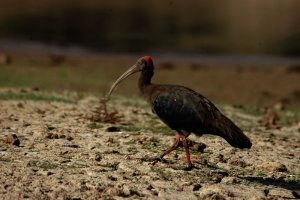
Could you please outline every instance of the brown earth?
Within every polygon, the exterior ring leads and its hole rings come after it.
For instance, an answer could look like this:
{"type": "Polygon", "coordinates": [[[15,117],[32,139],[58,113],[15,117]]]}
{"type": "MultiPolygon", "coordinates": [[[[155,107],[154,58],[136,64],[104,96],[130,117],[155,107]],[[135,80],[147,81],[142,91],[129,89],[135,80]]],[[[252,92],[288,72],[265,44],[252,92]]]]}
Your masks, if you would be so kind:
{"type": "MultiPolygon", "coordinates": [[[[0,199],[120,199],[124,198],[135,199],[293,199],[300,198],[300,124],[299,120],[270,127],[263,124],[263,115],[247,112],[243,108],[224,105],[220,107],[224,113],[234,120],[252,140],[253,146],[250,150],[242,150],[233,148],[220,137],[206,135],[200,138],[191,134],[190,139],[204,148],[198,149],[196,144],[192,148],[192,161],[195,167],[192,171],[175,170],[171,164],[183,165],[185,156],[182,149],[166,157],[166,161],[154,164],[143,160],[147,157],[155,156],[164,150],[173,142],[174,134],[161,123],[151,112],[147,105],[142,100],[116,97],[108,104],[108,112],[116,111],[116,116],[121,120],[115,124],[90,121],[97,115],[102,116],[95,111],[102,112],[98,98],[70,93],[65,94],[47,93],[41,91],[2,89],[1,96],[14,94],[14,100],[0,100],[0,199]],[[4,140],[10,134],[15,134],[20,142],[19,147],[4,140]]],[[[287,110],[287,115],[292,116],[295,114],[287,110]]]]}

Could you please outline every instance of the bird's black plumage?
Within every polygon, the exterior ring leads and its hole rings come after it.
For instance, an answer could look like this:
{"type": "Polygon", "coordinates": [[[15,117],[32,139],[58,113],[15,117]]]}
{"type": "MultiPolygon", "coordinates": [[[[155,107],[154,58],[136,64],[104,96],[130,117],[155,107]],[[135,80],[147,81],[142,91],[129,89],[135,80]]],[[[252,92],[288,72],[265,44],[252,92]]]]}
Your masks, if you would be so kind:
{"type": "Polygon", "coordinates": [[[147,62],[141,73],[139,81],[139,88],[141,92],[150,105],[154,113],[165,123],[171,128],[184,135],[187,136],[191,133],[194,133],[199,136],[203,134],[211,134],[220,136],[226,140],[230,144],[235,147],[242,148],[250,148],[252,145],[249,139],[231,120],[221,113],[221,111],[209,100],[200,94],[186,87],[177,85],[170,85],[152,84],[151,79],[154,73],[154,69],[152,59],[148,66],[147,62]]]}
{"type": "Polygon", "coordinates": [[[242,148],[251,148],[251,142],[235,124],[229,119],[211,102],[208,99],[192,90],[183,86],[173,85],[152,85],[154,92],[148,96],[150,97],[148,100],[152,108],[152,111],[165,123],[172,129],[187,136],[191,133],[194,133],[199,136],[203,134],[211,134],[221,136],[230,144],[235,147],[242,148]],[[159,91],[163,91],[167,90],[170,92],[156,92],[159,91]]]}
{"type": "Polygon", "coordinates": [[[225,139],[228,143],[234,147],[243,148],[250,148],[252,144],[249,138],[243,133],[241,129],[237,126],[228,118],[209,100],[200,94],[186,87],[177,85],[170,85],[152,84],[151,79],[154,74],[154,67],[152,59],[148,56],[139,59],[136,64],[124,73],[113,85],[108,95],[109,96],[118,83],[135,72],[141,72],[139,80],[139,88],[142,94],[151,106],[153,112],[167,125],[172,129],[177,131],[176,141],[172,147],[165,151],[161,158],[177,148],[181,140],[185,148],[187,159],[187,163],[191,166],[190,156],[188,146],[186,140],[190,133],[193,133],[199,136],[203,134],[211,134],[219,136],[225,139]]]}

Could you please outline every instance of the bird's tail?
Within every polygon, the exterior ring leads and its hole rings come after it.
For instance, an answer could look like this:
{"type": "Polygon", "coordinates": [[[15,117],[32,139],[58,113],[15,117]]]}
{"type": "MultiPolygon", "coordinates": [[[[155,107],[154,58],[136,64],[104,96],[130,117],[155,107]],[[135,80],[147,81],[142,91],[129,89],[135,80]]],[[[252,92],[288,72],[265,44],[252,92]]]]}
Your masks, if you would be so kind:
{"type": "Polygon", "coordinates": [[[251,148],[252,144],[250,140],[243,132],[240,128],[233,123],[230,119],[223,115],[223,119],[219,121],[217,126],[218,128],[218,130],[216,130],[217,134],[218,135],[224,138],[228,143],[234,147],[241,148],[251,148]]]}

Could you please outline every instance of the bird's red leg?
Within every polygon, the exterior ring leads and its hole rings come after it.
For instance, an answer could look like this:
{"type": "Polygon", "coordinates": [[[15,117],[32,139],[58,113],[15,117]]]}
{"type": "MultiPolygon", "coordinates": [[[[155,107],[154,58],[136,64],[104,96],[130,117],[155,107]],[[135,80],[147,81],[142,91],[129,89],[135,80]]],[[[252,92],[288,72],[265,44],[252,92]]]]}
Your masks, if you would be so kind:
{"type": "Polygon", "coordinates": [[[174,143],[170,148],[165,151],[160,155],[156,157],[148,159],[145,160],[149,160],[154,161],[153,164],[154,164],[159,161],[162,161],[163,157],[170,153],[174,150],[177,149],[181,140],[180,139],[182,136],[181,135],[177,133],[176,135],[176,139],[174,143]]]}
{"type": "Polygon", "coordinates": [[[174,150],[178,148],[181,136],[181,135],[177,133],[176,135],[176,139],[173,145],[163,153],[160,157],[161,158],[162,158],[166,155],[170,153],[174,150]]]}
{"type": "MultiPolygon", "coordinates": [[[[184,148],[185,148],[186,156],[186,160],[187,166],[183,168],[185,170],[191,170],[193,166],[192,165],[190,158],[189,146],[188,145],[187,141],[186,136],[183,135],[179,133],[176,134],[176,139],[173,145],[168,149],[161,155],[160,156],[155,158],[154,165],[157,161],[161,161],[164,156],[170,153],[174,150],[177,149],[180,143],[181,141],[184,148]]],[[[175,169],[182,169],[182,168],[175,167],[177,168],[175,169]]]]}
{"type": "Polygon", "coordinates": [[[186,156],[186,162],[188,166],[189,167],[193,166],[192,165],[190,158],[189,145],[188,147],[187,141],[185,136],[183,136],[182,139],[183,147],[185,148],[186,156]]]}

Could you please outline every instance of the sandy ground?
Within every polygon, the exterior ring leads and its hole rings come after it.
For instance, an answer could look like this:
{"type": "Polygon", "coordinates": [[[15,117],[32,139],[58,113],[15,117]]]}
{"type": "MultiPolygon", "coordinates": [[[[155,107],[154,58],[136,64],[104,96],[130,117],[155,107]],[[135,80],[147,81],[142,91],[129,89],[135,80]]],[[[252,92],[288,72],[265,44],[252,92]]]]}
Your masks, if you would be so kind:
{"type": "Polygon", "coordinates": [[[220,137],[206,135],[200,138],[191,135],[190,139],[195,142],[192,148],[192,161],[195,167],[192,171],[176,170],[171,166],[175,164],[180,165],[184,164],[185,155],[181,148],[164,159],[167,161],[154,164],[143,158],[155,156],[172,144],[174,136],[167,131],[162,132],[152,127],[163,127],[144,103],[116,98],[108,106],[110,111],[117,110],[119,115],[123,116],[122,121],[116,124],[91,122],[90,118],[98,105],[98,99],[94,97],[85,97],[72,103],[52,101],[12,100],[0,100],[0,199],[120,199],[124,198],[133,199],[295,199],[300,198],[300,122],[278,128],[267,129],[257,122],[263,117],[243,113],[237,108],[229,106],[224,106],[223,110],[229,117],[233,117],[240,126],[250,127],[245,133],[252,139],[253,147],[249,150],[242,150],[233,148],[220,137]],[[20,143],[11,144],[16,138],[10,141],[9,134],[16,134],[20,143]],[[116,132],[111,132],[112,127],[117,127],[116,132]],[[199,148],[204,143],[207,148],[199,148]]]}

